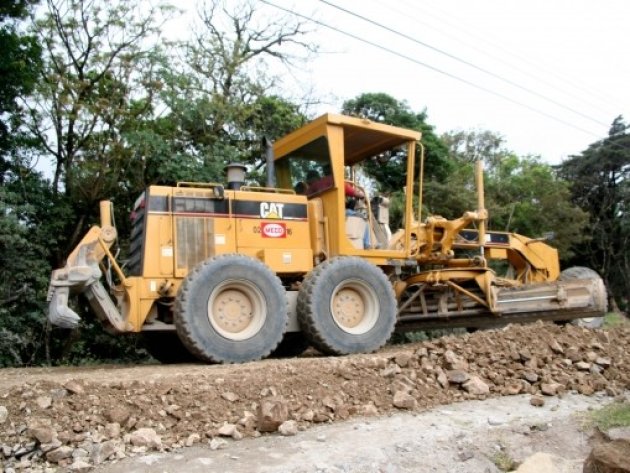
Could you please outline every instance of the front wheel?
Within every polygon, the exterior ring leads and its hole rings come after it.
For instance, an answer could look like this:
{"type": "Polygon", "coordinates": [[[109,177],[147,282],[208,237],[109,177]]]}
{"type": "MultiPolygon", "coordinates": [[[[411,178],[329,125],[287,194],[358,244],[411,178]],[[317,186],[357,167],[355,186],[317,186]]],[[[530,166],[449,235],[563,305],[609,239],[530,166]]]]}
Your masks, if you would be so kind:
{"type": "Polygon", "coordinates": [[[214,257],[202,263],[190,272],[182,284],[176,299],[174,319],[178,334],[183,343],[192,353],[203,361],[235,363],[257,360],[267,356],[274,350],[282,338],[288,322],[288,310],[285,292],[281,282],[269,268],[261,262],[246,256],[233,254],[214,257]]]}
{"type": "Polygon", "coordinates": [[[325,262],[313,270],[304,281],[299,293],[297,304],[298,319],[303,331],[317,349],[325,354],[344,354],[374,351],[386,343],[393,331],[396,318],[396,298],[390,282],[380,268],[360,258],[354,257],[338,257],[325,262]]]}

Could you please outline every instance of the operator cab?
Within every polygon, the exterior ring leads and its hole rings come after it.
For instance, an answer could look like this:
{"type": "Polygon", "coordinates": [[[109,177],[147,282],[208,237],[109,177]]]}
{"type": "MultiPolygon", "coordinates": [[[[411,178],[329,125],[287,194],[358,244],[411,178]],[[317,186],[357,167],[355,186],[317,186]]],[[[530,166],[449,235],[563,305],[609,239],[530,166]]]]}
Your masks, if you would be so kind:
{"type": "MultiPolygon", "coordinates": [[[[362,162],[395,158],[408,167],[407,188],[413,190],[413,173],[416,141],[420,139],[420,133],[357,118],[327,114],[315,120],[308,125],[276,142],[274,146],[276,180],[278,187],[293,190],[298,194],[306,195],[309,201],[309,209],[316,213],[320,209],[322,215],[309,215],[309,219],[325,221],[323,232],[327,251],[326,257],[341,255],[359,255],[381,259],[385,257],[401,258],[406,252],[405,248],[390,248],[388,199],[378,195],[367,179],[357,180],[355,171],[362,162]]],[[[406,206],[405,221],[411,221],[412,190],[406,206]]]]}

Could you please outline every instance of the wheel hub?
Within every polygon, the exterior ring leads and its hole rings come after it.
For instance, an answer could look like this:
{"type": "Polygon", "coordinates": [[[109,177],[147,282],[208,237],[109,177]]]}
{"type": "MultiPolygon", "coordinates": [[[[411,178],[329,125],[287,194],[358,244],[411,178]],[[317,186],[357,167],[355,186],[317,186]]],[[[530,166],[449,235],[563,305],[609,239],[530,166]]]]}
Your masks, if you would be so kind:
{"type": "Polygon", "coordinates": [[[377,322],[379,315],[379,302],[375,294],[367,284],[359,279],[347,279],[338,285],[333,292],[330,302],[330,310],[334,321],[339,328],[345,332],[356,335],[364,334],[371,330],[377,322]]]}
{"type": "Polygon", "coordinates": [[[333,315],[338,324],[350,328],[354,328],[363,320],[365,313],[365,306],[361,296],[357,291],[349,288],[344,288],[337,292],[334,297],[333,304],[333,315]]]}
{"type": "Polygon", "coordinates": [[[252,309],[252,304],[247,295],[238,290],[232,289],[221,292],[215,299],[212,310],[212,316],[214,323],[220,327],[224,331],[232,333],[238,333],[244,330],[251,323],[253,318],[252,309]]]}

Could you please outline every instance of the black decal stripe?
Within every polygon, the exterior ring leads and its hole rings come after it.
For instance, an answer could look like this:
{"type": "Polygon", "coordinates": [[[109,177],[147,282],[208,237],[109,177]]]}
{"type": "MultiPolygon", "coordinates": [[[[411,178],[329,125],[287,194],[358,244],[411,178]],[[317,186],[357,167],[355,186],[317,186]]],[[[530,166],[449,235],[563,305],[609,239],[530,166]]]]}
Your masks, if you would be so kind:
{"type": "Polygon", "coordinates": [[[285,204],[283,210],[283,219],[307,219],[307,204],[285,204]]]}
{"type": "MultiPolygon", "coordinates": [[[[151,196],[149,200],[149,213],[171,213],[178,216],[197,216],[220,217],[230,217],[229,200],[225,199],[186,197],[172,197],[172,209],[167,196],[151,196]]],[[[295,220],[300,221],[307,220],[307,205],[291,203],[250,201],[237,200],[232,202],[232,216],[236,218],[249,218],[258,219],[271,217],[261,215],[261,203],[282,205],[282,220],[295,220]]]]}
{"type": "Polygon", "coordinates": [[[155,196],[149,195],[149,202],[148,209],[151,211],[156,211],[169,212],[169,196],[155,196]]]}
{"type": "Polygon", "coordinates": [[[226,213],[192,212],[173,212],[172,215],[179,217],[200,217],[209,218],[213,217],[224,218],[229,218],[230,214],[226,213]]]}
{"type": "Polygon", "coordinates": [[[261,202],[247,201],[233,201],[232,206],[232,211],[235,216],[242,217],[260,217],[260,206],[261,202]]]}
{"type": "Polygon", "coordinates": [[[173,197],[173,208],[172,210],[174,214],[179,214],[183,213],[188,214],[200,214],[227,215],[229,212],[229,205],[228,200],[222,199],[184,197],[173,197]]]}
{"type": "Polygon", "coordinates": [[[281,219],[277,219],[269,217],[264,217],[264,218],[259,215],[242,215],[234,214],[233,216],[234,218],[249,219],[267,220],[271,222],[277,223],[285,221],[307,221],[307,218],[293,218],[295,217],[287,218],[285,217],[281,219]]]}
{"type": "Polygon", "coordinates": [[[239,200],[233,202],[233,207],[232,209],[235,216],[242,217],[256,217],[261,218],[261,204],[265,203],[282,205],[282,209],[283,219],[307,219],[307,208],[306,204],[285,203],[279,202],[244,201],[239,200]]]}

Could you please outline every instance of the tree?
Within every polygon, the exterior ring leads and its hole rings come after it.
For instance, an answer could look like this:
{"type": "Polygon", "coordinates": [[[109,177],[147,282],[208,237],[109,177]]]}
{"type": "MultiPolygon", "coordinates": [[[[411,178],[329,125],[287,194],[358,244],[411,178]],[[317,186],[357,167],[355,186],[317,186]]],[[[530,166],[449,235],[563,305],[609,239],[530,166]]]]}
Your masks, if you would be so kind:
{"type": "Polygon", "coordinates": [[[602,275],[617,304],[625,311],[628,307],[628,295],[630,291],[630,142],[629,126],[620,115],[613,121],[607,137],[592,144],[580,154],[572,157],[559,166],[559,173],[572,184],[572,197],[574,202],[590,214],[589,225],[585,227],[585,232],[590,238],[573,246],[576,254],[575,263],[590,266],[602,275]]]}
{"type": "Polygon", "coordinates": [[[573,256],[572,246],[583,239],[583,229],[588,215],[571,202],[568,182],[558,177],[551,166],[543,163],[539,157],[529,156],[520,157],[505,148],[502,137],[489,131],[457,132],[446,133],[443,137],[450,150],[455,170],[444,182],[432,181],[427,185],[427,201],[433,212],[452,218],[460,216],[463,212],[477,207],[473,165],[476,160],[484,160],[485,200],[489,215],[489,229],[516,232],[533,238],[551,232],[555,234],[552,245],[559,249],[561,258],[567,260],[573,256]]]}
{"type": "Polygon", "coordinates": [[[25,101],[30,113],[29,129],[38,139],[45,157],[52,160],[53,173],[52,186],[53,196],[73,207],[74,212],[68,215],[64,234],[68,238],[59,249],[55,263],[59,264],[80,237],[94,214],[99,200],[125,192],[125,174],[130,165],[122,130],[124,125],[152,112],[152,101],[157,83],[153,78],[157,53],[155,45],[158,32],[157,15],[169,11],[161,4],[140,9],[140,3],[119,0],[110,2],[83,0],[48,0],[46,12],[34,24],[32,29],[43,46],[43,62],[34,94],[25,101]]]}
{"type": "Polygon", "coordinates": [[[22,126],[23,122],[23,110],[20,106],[20,99],[31,92],[36,84],[37,72],[40,62],[41,49],[35,36],[21,33],[18,27],[21,22],[29,16],[29,8],[37,2],[33,0],[20,0],[0,5],[0,48],[3,52],[0,56],[0,183],[4,183],[4,173],[9,171],[12,159],[5,157],[11,155],[15,156],[23,145],[31,144],[28,135],[24,133],[22,126]]]}
{"type": "Polygon", "coordinates": [[[115,172],[120,143],[120,125],[134,114],[141,114],[149,109],[154,83],[151,79],[155,61],[154,41],[158,34],[157,15],[167,9],[162,5],[139,8],[139,3],[119,0],[103,4],[97,1],[79,0],[47,0],[48,12],[36,22],[34,30],[44,47],[44,65],[42,69],[36,97],[30,102],[32,119],[31,126],[53,161],[54,170],[53,189],[56,193],[63,189],[67,196],[79,191],[92,200],[103,191],[106,169],[115,172]],[[100,180],[80,189],[81,173],[102,176],[100,180]],[[82,166],[95,166],[85,171],[82,166]]]}
{"type": "Polygon", "coordinates": [[[30,16],[30,10],[37,2],[30,0],[11,1],[0,4],[0,97],[0,366],[31,362],[44,330],[42,308],[49,271],[47,247],[42,240],[39,225],[41,215],[31,201],[45,189],[45,182],[28,168],[29,158],[35,149],[35,143],[24,128],[24,110],[21,106],[21,100],[33,90],[37,80],[41,49],[35,36],[24,33],[22,25],[30,16]]]}
{"type": "MultiPolygon", "coordinates": [[[[433,126],[427,123],[427,115],[426,110],[418,113],[411,110],[406,102],[398,100],[384,93],[366,93],[343,103],[342,113],[369,119],[373,121],[415,130],[422,132],[422,142],[425,147],[425,179],[443,179],[451,170],[446,146],[434,132],[433,126]]],[[[400,192],[406,184],[406,165],[402,162],[403,158],[399,156],[393,156],[385,162],[365,162],[365,170],[368,175],[374,178],[382,192],[400,192]]],[[[416,176],[419,169],[420,153],[418,148],[416,158],[416,176]]]]}
{"type": "MultiPolygon", "coordinates": [[[[299,106],[274,94],[279,91],[280,79],[268,72],[270,62],[289,64],[313,50],[312,46],[302,39],[308,33],[303,24],[290,17],[271,18],[262,15],[250,1],[231,3],[215,0],[203,4],[199,12],[199,23],[192,41],[185,45],[183,62],[164,72],[163,79],[164,86],[160,96],[169,111],[153,130],[165,138],[172,150],[183,162],[179,173],[195,176],[195,180],[222,180],[224,166],[230,161],[242,161],[260,165],[260,142],[263,135],[274,139],[304,122],[304,113],[299,106]]],[[[161,159],[153,168],[166,170],[170,164],[161,159]]]]}

